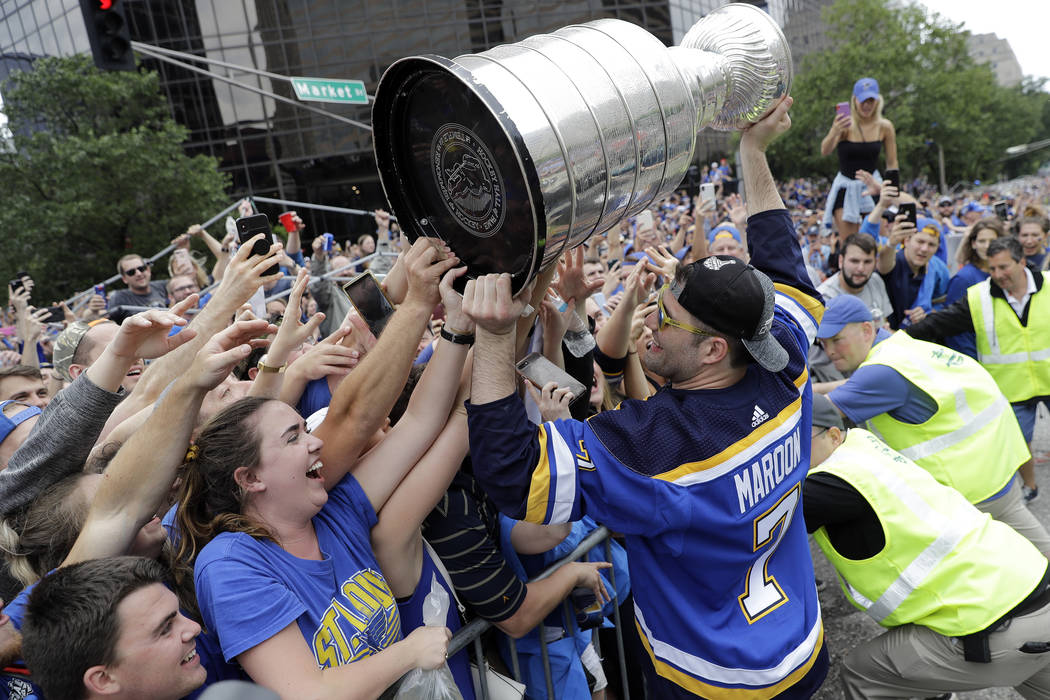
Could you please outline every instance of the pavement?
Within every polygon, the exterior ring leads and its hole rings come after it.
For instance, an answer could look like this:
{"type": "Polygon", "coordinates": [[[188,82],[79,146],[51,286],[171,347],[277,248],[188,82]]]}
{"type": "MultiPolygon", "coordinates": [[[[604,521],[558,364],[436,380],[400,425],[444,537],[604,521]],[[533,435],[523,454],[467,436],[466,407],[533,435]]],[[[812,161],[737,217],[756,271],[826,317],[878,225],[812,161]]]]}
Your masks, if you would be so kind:
{"type": "MultiPolygon", "coordinates": [[[[810,537],[812,554],[817,578],[824,582],[819,594],[825,629],[825,639],[832,662],[827,679],[814,698],[818,700],[840,700],[843,696],[838,678],[840,659],[859,643],[880,635],[884,629],[848,602],[841,590],[834,570],[810,537]]],[[[1040,491],[1040,496],[1029,504],[1030,509],[1045,527],[1050,531],[1050,416],[1042,405],[1039,410],[1032,447],[1036,462],[1036,476],[1040,491]]],[[[993,688],[977,691],[956,693],[957,700],[1022,700],[1022,696],[1011,688],[993,688]]]]}

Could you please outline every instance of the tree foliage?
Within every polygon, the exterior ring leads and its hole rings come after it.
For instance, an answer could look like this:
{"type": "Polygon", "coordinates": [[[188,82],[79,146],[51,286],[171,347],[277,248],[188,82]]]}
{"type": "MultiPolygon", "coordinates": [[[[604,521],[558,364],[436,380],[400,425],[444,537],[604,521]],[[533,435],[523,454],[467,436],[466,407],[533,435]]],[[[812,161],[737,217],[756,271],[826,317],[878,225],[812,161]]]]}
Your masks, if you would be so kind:
{"type": "Polygon", "coordinates": [[[792,110],[793,130],[770,150],[775,172],[783,176],[835,175],[837,158],[820,156],[820,143],[833,122],[835,103],[849,100],[854,82],[862,77],[875,77],[885,100],[884,115],[895,124],[902,181],[925,174],[932,183],[938,180],[937,145],[943,147],[947,185],[958,181],[993,180],[1000,175],[1034,171],[1033,158],[1005,162],[1001,160],[1006,147],[1050,137],[1050,95],[1041,91],[1042,84],[1029,81],[1016,88],[1000,87],[988,65],[978,65],[967,52],[967,32],[936,14],[928,16],[924,8],[913,5],[892,6],[887,0],[838,0],[823,12],[832,48],[806,56],[791,90],[796,102],[792,110]]]}
{"type": "Polygon", "coordinates": [[[4,108],[14,134],[14,149],[0,154],[0,227],[3,231],[5,254],[0,260],[0,280],[8,280],[17,270],[29,270],[38,285],[34,297],[40,305],[116,274],[115,261],[128,251],[150,256],[188,227],[224,207],[226,178],[218,172],[215,159],[204,156],[188,157],[182,148],[188,132],[171,118],[155,72],[102,72],[95,68],[88,56],[38,58],[30,70],[14,73],[3,86],[4,108]]]}

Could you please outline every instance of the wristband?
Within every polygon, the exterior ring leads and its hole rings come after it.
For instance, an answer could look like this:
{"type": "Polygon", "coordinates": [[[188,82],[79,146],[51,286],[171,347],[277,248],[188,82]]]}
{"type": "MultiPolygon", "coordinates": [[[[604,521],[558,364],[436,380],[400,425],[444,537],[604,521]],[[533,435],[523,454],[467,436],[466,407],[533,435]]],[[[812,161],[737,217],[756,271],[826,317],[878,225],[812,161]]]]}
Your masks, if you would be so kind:
{"type": "Polygon", "coordinates": [[[448,330],[448,328],[443,326],[440,332],[440,337],[455,344],[466,345],[473,345],[475,341],[475,336],[473,333],[469,334],[457,334],[448,330]]]}
{"type": "Polygon", "coordinates": [[[257,362],[257,367],[261,373],[283,373],[287,365],[283,364],[279,366],[268,365],[261,361],[257,362]]]}

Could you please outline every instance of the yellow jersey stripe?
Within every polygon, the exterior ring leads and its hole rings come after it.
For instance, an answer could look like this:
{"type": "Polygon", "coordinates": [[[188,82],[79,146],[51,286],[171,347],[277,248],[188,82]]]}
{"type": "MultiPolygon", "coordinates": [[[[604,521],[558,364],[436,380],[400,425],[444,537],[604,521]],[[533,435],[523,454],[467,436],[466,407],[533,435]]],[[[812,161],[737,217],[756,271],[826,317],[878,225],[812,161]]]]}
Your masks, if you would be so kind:
{"type": "Polygon", "coordinates": [[[760,688],[736,688],[711,685],[684,672],[671,665],[656,658],[651,648],[649,641],[636,619],[637,633],[658,675],[701,697],[711,700],[768,700],[783,692],[803,678],[813,666],[822,648],[823,638],[823,629],[822,624],[813,651],[805,662],[781,681],[773,685],[760,688]]]}
{"type": "Polygon", "coordinates": [[[801,396],[789,404],[775,417],[765,422],[742,439],[734,443],[722,451],[701,461],[686,463],[672,470],[654,476],[653,478],[669,481],[674,481],[686,475],[711,468],[724,465],[727,461],[751,447],[771,434],[794,416],[801,408],[801,396]]]}
{"type": "Polygon", "coordinates": [[[774,287],[776,291],[781,293],[795,301],[811,316],[818,326],[822,319],[824,311],[824,304],[815,298],[805,293],[794,287],[781,283],[774,283],[774,287]]]}
{"type": "Polygon", "coordinates": [[[550,495],[551,468],[548,452],[548,435],[544,426],[539,426],[538,437],[540,452],[539,460],[533,471],[526,506],[525,521],[541,524],[545,522],[546,513],[550,495]]]}

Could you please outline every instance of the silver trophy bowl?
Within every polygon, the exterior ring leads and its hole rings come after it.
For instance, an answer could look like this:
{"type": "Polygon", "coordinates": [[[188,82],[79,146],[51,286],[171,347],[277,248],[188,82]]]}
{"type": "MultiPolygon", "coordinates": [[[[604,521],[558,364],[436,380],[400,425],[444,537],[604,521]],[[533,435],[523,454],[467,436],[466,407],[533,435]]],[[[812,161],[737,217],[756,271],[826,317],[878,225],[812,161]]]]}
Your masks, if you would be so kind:
{"type": "Polygon", "coordinates": [[[781,31],[767,13],[747,4],[730,4],[704,17],[688,32],[681,46],[668,48],[641,27],[620,20],[599,20],[452,59],[432,55],[403,58],[389,67],[378,84],[372,115],[375,154],[383,190],[403,230],[412,239],[423,236],[444,240],[467,265],[471,277],[493,272],[511,273],[515,291],[594,233],[607,231],[675,190],[691,163],[699,129],[734,130],[757,120],[789,90],[792,75],[790,50],[781,31]]]}

